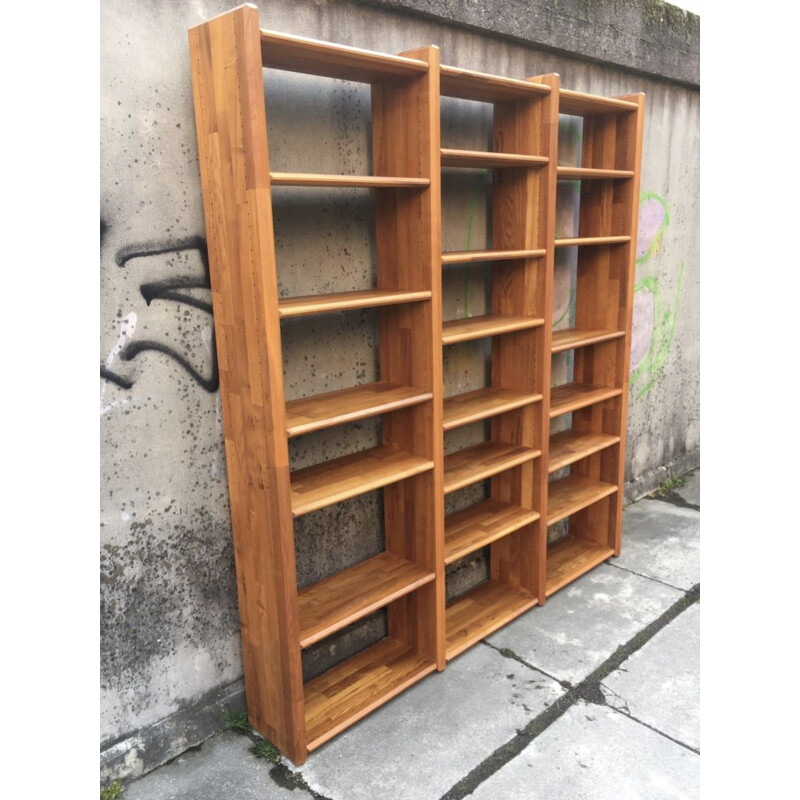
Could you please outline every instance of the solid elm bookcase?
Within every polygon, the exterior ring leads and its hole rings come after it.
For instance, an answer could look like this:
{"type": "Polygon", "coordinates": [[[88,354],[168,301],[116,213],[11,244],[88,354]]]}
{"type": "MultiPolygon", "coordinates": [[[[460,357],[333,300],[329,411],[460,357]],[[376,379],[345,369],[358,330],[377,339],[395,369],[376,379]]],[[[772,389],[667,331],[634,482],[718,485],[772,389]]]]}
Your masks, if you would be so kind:
{"type": "Polygon", "coordinates": [[[251,723],[298,765],[316,747],[538,602],[572,578],[619,549],[627,371],[642,100],[614,101],[561,91],[557,74],[523,81],[441,66],[436,46],[390,55],[260,30],[258,9],[246,4],[189,30],[189,40],[219,367],[248,710],[251,723]],[[368,290],[278,299],[271,188],[280,186],[372,189],[375,208],[376,286],[368,290]],[[371,85],[372,171],[363,176],[270,172],[263,72],[265,66],[371,85]],[[378,315],[379,381],[342,390],[285,401],[280,320],[373,307],[378,315]],[[378,488],[383,492],[385,552],[297,591],[293,519],[378,488]],[[581,213],[581,249],[595,254],[581,258],[576,331],[551,333],[553,248],[568,244],[554,239],[558,114],[568,104],[587,112],[587,136],[580,178],[589,189],[581,213]],[[492,168],[493,245],[489,250],[442,253],[441,167],[492,168]],[[381,441],[376,447],[292,471],[288,445],[290,438],[369,417],[381,417],[381,441]],[[387,637],[304,683],[301,652],[379,609],[387,609],[387,637]],[[460,97],[493,104],[494,152],[441,149],[440,96],[460,97]],[[477,261],[492,262],[491,314],[459,320],[442,321],[442,270],[477,261]],[[444,399],[442,348],[457,342],[492,336],[490,386],[444,399]],[[445,565],[488,545],[491,579],[445,606],[445,565]],[[444,432],[479,420],[491,420],[490,440],[444,457],[444,432]],[[445,494],[490,479],[490,498],[445,518],[445,494]],[[550,391],[550,353],[568,347],[576,347],[575,383],[550,391]],[[571,518],[568,544],[546,545],[552,513],[571,518]],[[571,411],[572,430],[549,438],[549,419],[571,411]],[[569,479],[548,484],[553,463],[571,467],[569,479]]]}

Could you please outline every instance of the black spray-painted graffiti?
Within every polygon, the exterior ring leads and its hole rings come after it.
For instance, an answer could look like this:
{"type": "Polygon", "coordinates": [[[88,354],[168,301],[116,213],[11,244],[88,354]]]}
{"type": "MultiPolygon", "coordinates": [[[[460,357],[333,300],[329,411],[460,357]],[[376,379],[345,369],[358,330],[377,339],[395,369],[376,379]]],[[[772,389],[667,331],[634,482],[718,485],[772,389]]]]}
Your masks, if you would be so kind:
{"type": "MultiPolygon", "coordinates": [[[[212,306],[210,302],[189,293],[192,289],[210,289],[210,283],[207,247],[205,239],[198,236],[176,242],[123,247],[116,255],[115,259],[118,266],[123,268],[133,259],[195,251],[199,254],[203,267],[203,277],[187,276],[142,283],[140,287],[140,293],[149,307],[154,300],[179,302],[212,315],[212,306]]],[[[214,392],[219,388],[219,373],[212,325],[210,346],[211,356],[211,376],[204,377],[185,357],[170,346],[154,340],[126,341],[117,354],[121,361],[128,362],[143,352],[159,352],[178,363],[205,391],[214,392]]],[[[100,377],[124,389],[131,389],[135,380],[116,373],[106,364],[100,366],[100,377]]],[[[101,221],[101,236],[107,226],[101,221]]]]}

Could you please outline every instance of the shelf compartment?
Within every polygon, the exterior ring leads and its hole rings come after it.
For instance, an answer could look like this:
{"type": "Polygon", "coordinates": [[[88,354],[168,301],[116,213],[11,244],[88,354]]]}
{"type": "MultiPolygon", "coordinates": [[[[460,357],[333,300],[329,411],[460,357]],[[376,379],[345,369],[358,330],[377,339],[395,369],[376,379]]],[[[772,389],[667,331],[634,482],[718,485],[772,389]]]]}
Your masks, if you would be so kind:
{"type": "Polygon", "coordinates": [[[606,400],[622,394],[622,390],[617,388],[600,386],[582,383],[572,382],[551,389],[549,417],[553,418],[606,400]]]}
{"type": "Polygon", "coordinates": [[[441,65],[440,74],[440,94],[445,96],[491,103],[532,98],[549,94],[551,87],[533,82],[503,77],[449,66],[441,65]]]}
{"type": "Polygon", "coordinates": [[[317,295],[297,296],[279,300],[279,315],[281,319],[307,315],[374,307],[429,300],[432,295],[430,291],[415,291],[381,290],[376,289],[317,295]]]}
{"type": "Polygon", "coordinates": [[[290,401],[286,405],[287,432],[289,437],[298,436],[312,431],[350,422],[414,405],[432,399],[433,395],[431,392],[382,381],[290,401]]]}
{"type": "Polygon", "coordinates": [[[307,683],[304,688],[306,740],[308,750],[314,750],[341,731],[435,670],[435,663],[421,656],[407,645],[388,637],[350,658],[307,683]]]}
{"type": "Polygon", "coordinates": [[[537,599],[519,589],[495,581],[489,580],[454,601],[446,610],[446,659],[450,660],[538,603],[537,599]]]}
{"type": "Polygon", "coordinates": [[[552,473],[568,466],[573,463],[618,443],[621,437],[615,435],[570,429],[550,436],[548,473],[552,473]]]}
{"type": "Polygon", "coordinates": [[[442,148],[440,158],[442,167],[471,168],[475,169],[484,168],[498,169],[507,168],[534,168],[543,166],[549,163],[549,158],[545,156],[527,155],[481,151],[474,151],[442,148]]]}
{"type": "Polygon", "coordinates": [[[369,83],[393,77],[411,77],[427,72],[429,66],[424,61],[311,39],[260,29],[262,60],[263,67],[317,75],[327,77],[369,83]]]}
{"type": "Polygon", "coordinates": [[[466,263],[474,263],[490,261],[511,260],[531,258],[541,258],[546,256],[546,249],[523,249],[519,250],[490,250],[456,251],[442,253],[442,265],[466,263]]]}
{"type": "Polygon", "coordinates": [[[550,483],[548,489],[548,509],[547,522],[548,526],[552,525],[610,495],[617,491],[616,485],[576,475],[570,475],[564,478],[550,483]]]}
{"type": "Polygon", "coordinates": [[[387,605],[391,602],[434,580],[435,574],[391,553],[385,552],[308,587],[298,594],[300,625],[300,648],[306,648],[357,620],[387,605]]]}
{"type": "Polygon", "coordinates": [[[595,542],[568,536],[568,537],[548,547],[547,558],[546,597],[562,588],[581,575],[587,572],[614,554],[613,549],[595,542]]]}
{"type": "Polygon", "coordinates": [[[556,353],[620,338],[625,336],[625,331],[569,328],[552,332],[552,352],[556,353]]]}
{"type": "Polygon", "coordinates": [[[521,528],[538,520],[540,516],[538,512],[492,498],[445,518],[445,564],[449,564],[521,528]]]}
{"type": "Polygon", "coordinates": [[[623,244],[631,242],[631,237],[627,235],[619,235],[617,236],[579,237],[555,239],[555,247],[588,246],[623,244]]]}
{"type": "Polygon", "coordinates": [[[430,180],[426,178],[368,176],[360,175],[344,175],[301,173],[276,173],[270,173],[270,181],[272,186],[289,186],[335,188],[340,187],[363,188],[405,188],[418,189],[430,186],[430,180]]]}
{"type": "Polygon", "coordinates": [[[446,345],[537,327],[545,324],[543,319],[530,317],[490,314],[486,315],[446,321],[443,324],[442,343],[446,345]]]}
{"type": "Polygon", "coordinates": [[[481,389],[445,398],[444,403],[443,427],[446,431],[515,409],[542,400],[542,395],[523,392],[518,390],[499,387],[487,387],[481,389]]]}
{"type": "Polygon", "coordinates": [[[632,112],[638,110],[638,104],[634,102],[589,94],[572,90],[561,89],[559,93],[559,113],[578,116],[586,116],[632,112]]]}
{"type": "Polygon", "coordinates": [[[348,455],[296,471],[291,476],[292,516],[296,517],[424,472],[433,468],[433,462],[388,445],[384,445],[348,455]]]}
{"type": "Polygon", "coordinates": [[[541,451],[532,448],[500,442],[488,441],[475,445],[445,456],[444,461],[444,492],[447,494],[538,457],[541,451]]]}
{"type": "Polygon", "coordinates": [[[619,179],[626,179],[634,177],[634,172],[630,170],[605,169],[562,166],[557,166],[557,180],[577,180],[581,181],[592,180],[619,179]]]}

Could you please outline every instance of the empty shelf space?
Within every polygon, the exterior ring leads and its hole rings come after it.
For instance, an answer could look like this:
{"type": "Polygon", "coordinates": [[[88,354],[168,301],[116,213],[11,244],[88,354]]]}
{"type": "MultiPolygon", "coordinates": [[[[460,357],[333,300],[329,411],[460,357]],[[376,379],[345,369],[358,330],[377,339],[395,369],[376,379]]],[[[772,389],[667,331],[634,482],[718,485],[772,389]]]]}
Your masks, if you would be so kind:
{"type": "Polygon", "coordinates": [[[325,42],[261,29],[260,33],[261,39],[262,65],[266,67],[347,80],[370,83],[392,77],[412,77],[428,71],[428,64],[421,60],[325,42]]]}
{"type": "Polygon", "coordinates": [[[544,319],[520,316],[492,315],[487,315],[447,321],[443,322],[443,334],[442,341],[445,345],[537,327],[544,324],[544,319]]]}
{"type": "Polygon", "coordinates": [[[627,235],[614,235],[616,236],[579,237],[555,239],[555,247],[587,246],[608,245],[630,243],[631,237],[627,235]]]}
{"type": "Polygon", "coordinates": [[[297,517],[326,506],[373,490],[431,469],[434,462],[387,445],[348,455],[296,471],[291,476],[292,514],[297,517]]]}
{"type": "Polygon", "coordinates": [[[528,250],[490,250],[460,251],[446,252],[442,254],[442,264],[447,265],[452,264],[521,259],[530,258],[540,258],[546,255],[546,249],[530,249],[528,250]]]}
{"type": "Polygon", "coordinates": [[[558,180],[577,180],[581,181],[590,180],[615,179],[626,179],[634,177],[634,172],[630,170],[604,169],[563,166],[557,166],[557,176],[558,180]]]}
{"type": "Polygon", "coordinates": [[[426,178],[366,176],[301,173],[270,173],[270,181],[272,186],[295,186],[318,187],[387,188],[412,188],[417,189],[426,187],[430,185],[430,180],[426,178]]]}
{"type": "Polygon", "coordinates": [[[550,88],[543,84],[499,76],[442,65],[440,75],[440,95],[491,103],[529,98],[550,94],[550,88]]]}
{"type": "Polygon", "coordinates": [[[565,586],[578,577],[604,561],[615,553],[612,548],[593,542],[575,537],[568,537],[548,547],[547,558],[546,597],[565,586]]]}
{"type": "Polygon", "coordinates": [[[495,499],[491,498],[472,507],[449,516],[445,520],[445,564],[449,564],[478,549],[493,542],[522,527],[536,521],[540,516],[538,512],[495,499]]]}
{"type": "Polygon", "coordinates": [[[550,483],[548,489],[548,509],[547,522],[548,526],[553,524],[571,515],[616,492],[618,488],[613,484],[576,475],[570,475],[564,478],[550,483]]]}
{"type": "Polygon", "coordinates": [[[561,89],[559,93],[559,113],[578,116],[588,116],[602,114],[609,114],[634,111],[638,109],[638,104],[634,102],[613,98],[604,97],[571,90],[561,89]]]}
{"type": "Polygon", "coordinates": [[[490,441],[475,445],[445,456],[444,461],[444,492],[449,493],[540,456],[540,451],[532,448],[490,441]]]}
{"type": "Polygon", "coordinates": [[[551,389],[549,417],[552,418],[595,404],[622,394],[622,389],[572,382],[551,389]]]}
{"type": "Polygon", "coordinates": [[[548,157],[544,156],[499,153],[484,151],[473,151],[441,148],[441,166],[446,167],[469,168],[520,168],[539,167],[545,165],[549,162],[548,157]]]}
{"type": "Polygon", "coordinates": [[[300,647],[306,648],[366,615],[411,592],[434,579],[435,574],[393,554],[386,552],[323,580],[301,591],[298,596],[300,624],[300,647]]]}
{"type": "Polygon", "coordinates": [[[626,331],[569,328],[552,332],[552,352],[554,353],[624,337],[626,331]]]}
{"type": "Polygon", "coordinates": [[[281,319],[292,317],[389,305],[426,300],[431,298],[431,291],[415,291],[381,290],[377,289],[317,295],[298,296],[279,300],[279,315],[281,319]]]}
{"type": "Polygon", "coordinates": [[[550,437],[549,446],[549,458],[548,469],[550,473],[557,471],[575,462],[620,442],[620,436],[570,429],[554,435],[550,437]]]}
{"type": "Polygon", "coordinates": [[[335,735],[434,670],[436,663],[421,656],[405,644],[387,637],[309,682],[304,686],[306,739],[308,749],[313,750],[335,735]]]}
{"type": "Polygon", "coordinates": [[[444,398],[444,430],[448,430],[515,409],[542,400],[542,395],[528,393],[517,390],[498,387],[487,387],[482,389],[444,398]]]}
{"type": "Polygon", "coordinates": [[[535,605],[538,600],[523,591],[495,581],[489,580],[454,601],[446,610],[446,658],[450,660],[535,605]]]}
{"type": "Polygon", "coordinates": [[[378,382],[291,401],[286,404],[287,433],[290,437],[392,411],[432,399],[431,392],[385,382],[378,382]]]}

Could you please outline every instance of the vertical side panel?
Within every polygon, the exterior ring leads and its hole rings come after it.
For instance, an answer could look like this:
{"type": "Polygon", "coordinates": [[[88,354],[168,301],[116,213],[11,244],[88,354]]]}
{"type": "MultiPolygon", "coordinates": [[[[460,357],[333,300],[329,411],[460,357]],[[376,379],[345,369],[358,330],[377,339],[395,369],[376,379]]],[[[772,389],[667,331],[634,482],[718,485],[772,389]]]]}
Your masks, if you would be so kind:
{"type": "Polygon", "coordinates": [[[189,31],[196,120],[220,376],[248,711],[252,724],[298,764],[306,759],[295,564],[276,277],[258,11],[254,6],[243,6],[189,31]]]}

